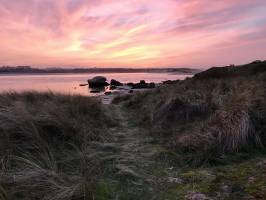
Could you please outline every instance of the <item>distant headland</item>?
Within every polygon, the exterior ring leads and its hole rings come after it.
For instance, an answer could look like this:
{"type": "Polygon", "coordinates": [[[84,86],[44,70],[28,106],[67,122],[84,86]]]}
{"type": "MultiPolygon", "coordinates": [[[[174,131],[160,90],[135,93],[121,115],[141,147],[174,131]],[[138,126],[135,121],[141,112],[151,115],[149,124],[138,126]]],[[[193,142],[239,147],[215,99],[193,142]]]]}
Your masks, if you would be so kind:
{"type": "Polygon", "coordinates": [[[95,68],[43,68],[36,68],[29,66],[4,66],[0,67],[0,74],[38,74],[45,73],[43,74],[56,73],[171,73],[190,74],[194,74],[199,72],[202,71],[198,69],[186,68],[95,68]]]}

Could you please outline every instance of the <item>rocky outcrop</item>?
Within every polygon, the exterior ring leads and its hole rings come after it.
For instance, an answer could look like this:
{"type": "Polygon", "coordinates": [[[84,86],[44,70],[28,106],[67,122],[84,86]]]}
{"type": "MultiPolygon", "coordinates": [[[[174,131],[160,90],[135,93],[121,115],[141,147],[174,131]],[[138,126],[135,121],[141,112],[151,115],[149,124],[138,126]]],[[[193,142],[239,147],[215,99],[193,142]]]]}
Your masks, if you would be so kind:
{"type": "MultiPolygon", "coordinates": [[[[146,89],[151,88],[155,88],[155,83],[151,82],[152,83],[146,83],[145,80],[141,80],[140,82],[135,84],[131,84],[130,86],[132,86],[132,89],[145,89],[148,88],[146,89]]],[[[126,84],[129,85],[129,84],[130,83],[126,84]]]]}
{"type": "Polygon", "coordinates": [[[110,83],[111,86],[122,86],[124,85],[120,82],[114,79],[112,79],[110,83]]]}
{"type": "Polygon", "coordinates": [[[107,81],[106,77],[102,76],[95,76],[97,77],[93,77],[93,78],[88,80],[89,87],[91,88],[100,87],[104,87],[110,85],[105,81],[107,81]]]}

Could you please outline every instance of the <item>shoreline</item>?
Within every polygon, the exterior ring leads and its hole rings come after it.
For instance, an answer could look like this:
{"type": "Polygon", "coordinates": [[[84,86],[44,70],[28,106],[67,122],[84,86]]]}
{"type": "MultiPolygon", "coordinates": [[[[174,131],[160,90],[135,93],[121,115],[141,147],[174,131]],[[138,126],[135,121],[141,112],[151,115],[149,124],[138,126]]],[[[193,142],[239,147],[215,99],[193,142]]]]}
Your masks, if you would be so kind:
{"type": "MultiPolygon", "coordinates": [[[[116,97],[123,96],[131,96],[136,94],[137,93],[145,92],[154,90],[155,89],[157,88],[146,88],[144,89],[137,89],[121,90],[113,90],[113,92],[109,94],[101,94],[94,97],[96,97],[100,99],[102,103],[102,104],[107,105],[112,104],[112,102],[116,97]],[[129,91],[131,90],[132,92],[130,93],[129,91]]],[[[157,85],[156,87],[158,87],[157,85]]]]}
{"type": "Polygon", "coordinates": [[[44,73],[0,73],[0,76],[24,76],[47,75],[71,75],[71,74],[75,75],[79,74],[81,75],[86,74],[90,75],[90,74],[94,75],[101,74],[136,74],[140,73],[143,74],[161,74],[178,75],[188,75],[192,76],[196,74],[197,73],[190,73],[172,72],[50,72],[46,72],[44,73]]]}

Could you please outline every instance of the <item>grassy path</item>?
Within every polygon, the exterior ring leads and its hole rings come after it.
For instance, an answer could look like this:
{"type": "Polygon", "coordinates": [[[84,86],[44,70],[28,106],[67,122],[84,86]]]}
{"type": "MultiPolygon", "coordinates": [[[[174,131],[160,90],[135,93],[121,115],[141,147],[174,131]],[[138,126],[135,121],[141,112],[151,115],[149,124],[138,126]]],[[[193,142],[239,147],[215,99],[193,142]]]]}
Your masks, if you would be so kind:
{"type": "Polygon", "coordinates": [[[113,142],[118,150],[118,156],[115,163],[115,166],[118,170],[118,174],[122,176],[127,176],[138,179],[142,179],[142,181],[146,181],[150,179],[149,168],[151,166],[155,163],[153,157],[156,153],[156,149],[151,145],[152,138],[151,138],[144,134],[144,130],[135,124],[133,117],[129,113],[125,111],[119,106],[113,106],[112,109],[116,116],[119,123],[119,125],[111,130],[112,138],[113,142]]]}
{"type": "Polygon", "coordinates": [[[108,178],[112,180],[111,186],[115,181],[117,185],[113,192],[112,199],[151,199],[154,194],[156,177],[153,174],[153,169],[157,164],[155,159],[158,152],[158,146],[153,143],[153,139],[146,134],[144,129],[137,125],[137,121],[132,114],[119,105],[105,105],[106,111],[114,117],[118,124],[109,130],[110,138],[103,146],[101,155],[105,156],[106,155],[113,158],[108,167],[112,169],[112,175],[108,178]]]}
{"type": "MultiPolygon", "coordinates": [[[[158,157],[165,149],[154,141],[154,139],[147,134],[145,129],[138,125],[138,120],[134,116],[134,115],[120,105],[109,105],[105,105],[106,112],[112,115],[116,120],[118,124],[109,130],[110,138],[103,146],[101,155],[103,156],[107,155],[112,157],[112,162],[109,163],[108,168],[112,169],[109,177],[109,187],[111,187],[112,193],[111,197],[105,199],[154,199],[158,200],[167,199],[180,199],[180,195],[178,198],[176,188],[172,192],[168,194],[169,188],[178,186],[182,184],[182,180],[175,177],[171,168],[167,161],[159,160],[158,157]]],[[[105,178],[104,182],[108,182],[105,178]]]]}

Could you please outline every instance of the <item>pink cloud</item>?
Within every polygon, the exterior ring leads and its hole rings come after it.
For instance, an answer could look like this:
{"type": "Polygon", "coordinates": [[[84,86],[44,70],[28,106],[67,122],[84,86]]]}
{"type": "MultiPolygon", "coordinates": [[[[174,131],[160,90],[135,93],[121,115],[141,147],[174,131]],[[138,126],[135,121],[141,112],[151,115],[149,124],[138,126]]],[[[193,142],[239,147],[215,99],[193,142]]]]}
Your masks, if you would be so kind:
{"type": "Polygon", "coordinates": [[[223,0],[219,1],[203,0],[162,0],[56,0],[0,0],[0,65],[16,65],[25,64],[41,66],[69,66],[73,65],[86,66],[177,66],[199,67],[212,65],[225,64],[229,62],[240,63],[244,60],[265,59],[261,53],[262,47],[261,42],[265,40],[265,34],[266,18],[265,14],[266,2],[259,0],[223,0]],[[225,52],[239,52],[229,55],[225,52]],[[220,52],[218,56],[211,52],[220,52]],[[249,48],[254,48],[251,54],[249,48]],[[258,46],[258,51],[254,47],[258,46]]]}

